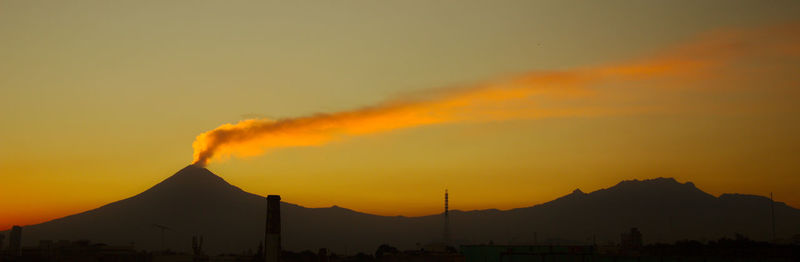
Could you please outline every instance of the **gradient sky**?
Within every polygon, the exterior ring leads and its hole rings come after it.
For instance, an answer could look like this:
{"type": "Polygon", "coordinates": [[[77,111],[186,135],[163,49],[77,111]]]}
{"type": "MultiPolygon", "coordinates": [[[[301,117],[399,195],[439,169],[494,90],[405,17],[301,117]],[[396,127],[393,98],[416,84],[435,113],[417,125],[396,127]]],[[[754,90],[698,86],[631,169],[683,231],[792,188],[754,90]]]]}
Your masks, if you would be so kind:
{"type": "MultiPolygon", "coordinates": [[[[140,193],[192,162],[192,143],[197,135],[223,124],[255,117],[281,118],[347,110],[375,104],[399,94],[457,85],[466,85],[538,70],[568,70],[636,59],[685,42],[706,31],[797,22],[800,1],[335,1],[6,1],[0,1],[0,187],[0,228],[37,223],[93,208],[140,193]]],[[[336,205],[374,214],[415,216],[441,212],[444,188],[451,191],[451,209],[519,208],[548,201],[578,188],[588,192],[611,186],[624,179],[643,179],[664,176],[692,182],[713,195],[730,192],[764,195],[774,192],[777,200],[800,207],[800,122],[797,116],[798,78],[784,79],[800,67],[794,59],[776,70],[763,66],[766,78],[724,78],[692,84],[722,91],[671,93],[650,89],[624,93],[643,101],[670,104],[671,111],[454,123],[417,127],[355,137],[320,146],[281,149],[259,156],[210,163],[208,168],[239,188],[258,194],[280,194],[285,201],[311,207],[336,205]]],[[[652,80],[639,85],[660,85],[652,80]]]]}

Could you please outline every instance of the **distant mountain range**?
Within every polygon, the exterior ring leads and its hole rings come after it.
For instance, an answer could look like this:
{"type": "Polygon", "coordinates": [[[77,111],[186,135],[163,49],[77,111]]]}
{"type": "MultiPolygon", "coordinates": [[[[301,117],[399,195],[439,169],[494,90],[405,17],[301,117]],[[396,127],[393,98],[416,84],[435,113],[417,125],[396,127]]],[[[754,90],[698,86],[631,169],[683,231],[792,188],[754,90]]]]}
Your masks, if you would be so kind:
{"type": "MultiPolygon", "coordinates": [[[[726,194],[716,197],[702,191],[690,182],[680,183],[670,177],[642,180],[624,181],[612,187],[587,194],[578,190],[560,198],[540,205],[503,211],[499,210],[450,211],[451,233],[454,245],[486,243],[505,244],[582,244],[619,242],[620,234],[635,226],[641,231],[645,242],[670,242],[682,239],[707,240],[740,233],[758,240],[772,239],[772,225],[770,199],[761,196],[726,194]]],[[[138,195],[85,212],[23,228],[23,245],[37,245],[39,240],[74,240],[83,239],[115,245],[128,245],[132,243],[139,249],[156,250],[164,248],[181,251],[190,251],[192,235],[204,235],[206,249],[209,253],[255,251],[264,236],[266,202],[264,197],[243,191],[204,168],[190,165],[163,181],[138,195]]],[[[335,206],[328,208],[308,208],[288,203],[281,203],[283,248],[295,251],[325,247],[339,253],[371,252],[384,242],[405,250],[441,240],[444,222],[442,214],[418,217],[391,217],[366,214],[335,206]]],[[[777,201],[774,206],[776,230],[779,238],[787,238],[800,232],[800,211],[777,201]]]]}

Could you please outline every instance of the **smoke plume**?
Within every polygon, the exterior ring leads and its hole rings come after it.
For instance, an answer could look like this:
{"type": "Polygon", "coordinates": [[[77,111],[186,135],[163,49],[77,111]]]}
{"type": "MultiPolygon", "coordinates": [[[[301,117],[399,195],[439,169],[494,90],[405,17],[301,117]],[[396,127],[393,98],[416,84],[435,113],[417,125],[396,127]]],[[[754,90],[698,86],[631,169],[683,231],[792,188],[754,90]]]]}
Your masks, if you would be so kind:
{"type": "MultiPolygon", "coordinates": [[[[692,41],[641,59],[598,66],[561,71],[538,71],[473,86],[438,89],[396,97],[371,106],[345,111],[281,119],[247,119],[234,124],[225,124],[197,136],[194,142],[194,164],[201,165],[231,156],[253,156],[278,148],[322,145],[334,140],[355,136],[417,126],[470,121],[492,121],[509,119],[622,114],[651,110],[645,107],[598,104],[586,99],[602,97],[608,86],[625,85],[655,80],[673,82],[677,87],[683,81],[713,78],[726,74],[725,69],[739,61],[769,57],[796,59],[800,54],[800,26],[794,24],[763,28],[739,30],[721,30],[702,35],[692,41]]],[[[661,88],[647,85],[633,85],[637,88],[661,88]]]]}

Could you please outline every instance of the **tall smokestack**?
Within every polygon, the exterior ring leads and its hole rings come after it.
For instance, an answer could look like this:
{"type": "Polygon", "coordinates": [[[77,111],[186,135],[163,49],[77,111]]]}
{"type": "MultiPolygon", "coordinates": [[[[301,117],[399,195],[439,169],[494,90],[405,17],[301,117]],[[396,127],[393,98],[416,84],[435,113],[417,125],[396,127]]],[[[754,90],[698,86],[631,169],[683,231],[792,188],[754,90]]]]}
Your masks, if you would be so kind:
{"type": "Polygon", "coordinates": [[[265,262],[278,262],[281,251],[281,236],[280,232],[281,228],[280,219],[280,201],[281,199],[279,195],[268,195],[267,200],[266,232],[265,233],[265,262]]]}
{"type": "Polygon", "coordinates": [[[21,243],[22,231],[22,227],[14,225],[12,228],[10,235],[9,250],[8,248],[9,252],[12,256],[19,256],[21,251],[21,243]]]}
{"type": "Polygon", "coordinates": [[[444,226],[443,237],[443,241],[445,245],[446,246],[450,244],[450,236],[449,219],[448,192],[446,188],[444,198],[444,226]]]}

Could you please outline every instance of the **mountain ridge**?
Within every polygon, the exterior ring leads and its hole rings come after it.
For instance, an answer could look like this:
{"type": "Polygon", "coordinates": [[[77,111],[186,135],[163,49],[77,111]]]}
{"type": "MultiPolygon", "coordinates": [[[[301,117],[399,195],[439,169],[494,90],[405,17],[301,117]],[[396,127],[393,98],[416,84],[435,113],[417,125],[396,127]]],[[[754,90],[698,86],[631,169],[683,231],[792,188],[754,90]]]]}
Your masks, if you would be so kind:
{"type": "MultiPolygon", "coordinates": [[[[638,226],[648,242],[671,241],[679,239],[701,239],[742,233],[761,240],[769,235],[761,226],[770,218],[763,212],[770,199],[759,196],[736,194],[723,194],[717,197],[704,192],[690,182],[680,183],[675,178],[659,178],[640,180],[624,180],[611,187],[585,193],[579,189],[551,201],[531,206],[505,210],[491,209],[463,211],[454,210],[449,214],[455,244],[486,243],[490,242],[517,244],[570,239],[571,243],[585,243],[589,236],[604,241],[618,241],[619,233],[638,226]]],[[[41,239],[85,239],[112,244],[133,244],[138,248],[152,250],[167,248],[175,250],[188,250],[190,236],[205,235],[210,252],[238,252],[256,248],[263,237],[266,204],[264,197],[244,191],[203,167],[190,165],[139,194],[87,211],[35,225],[26,226],[23,232],[25,244],[30,245],[41,239]],[[160,243],[160,231],[153,224],[168,226],[167,242],[160,243]]],[[[313,249],[324,247],[340,252],[344,250],[370,252],[380,244],[387,243],[403,248],[413,248],[416,244],[440,241],[443,222],[441,214],[412,217],[372,215],[341,207],[313,208],[281,202],[285,248],[292,250],[313,249]]],[[[800,217],[800,211],[777,201],[775,205],[783,235],[800,232],[800,217]]]]}

